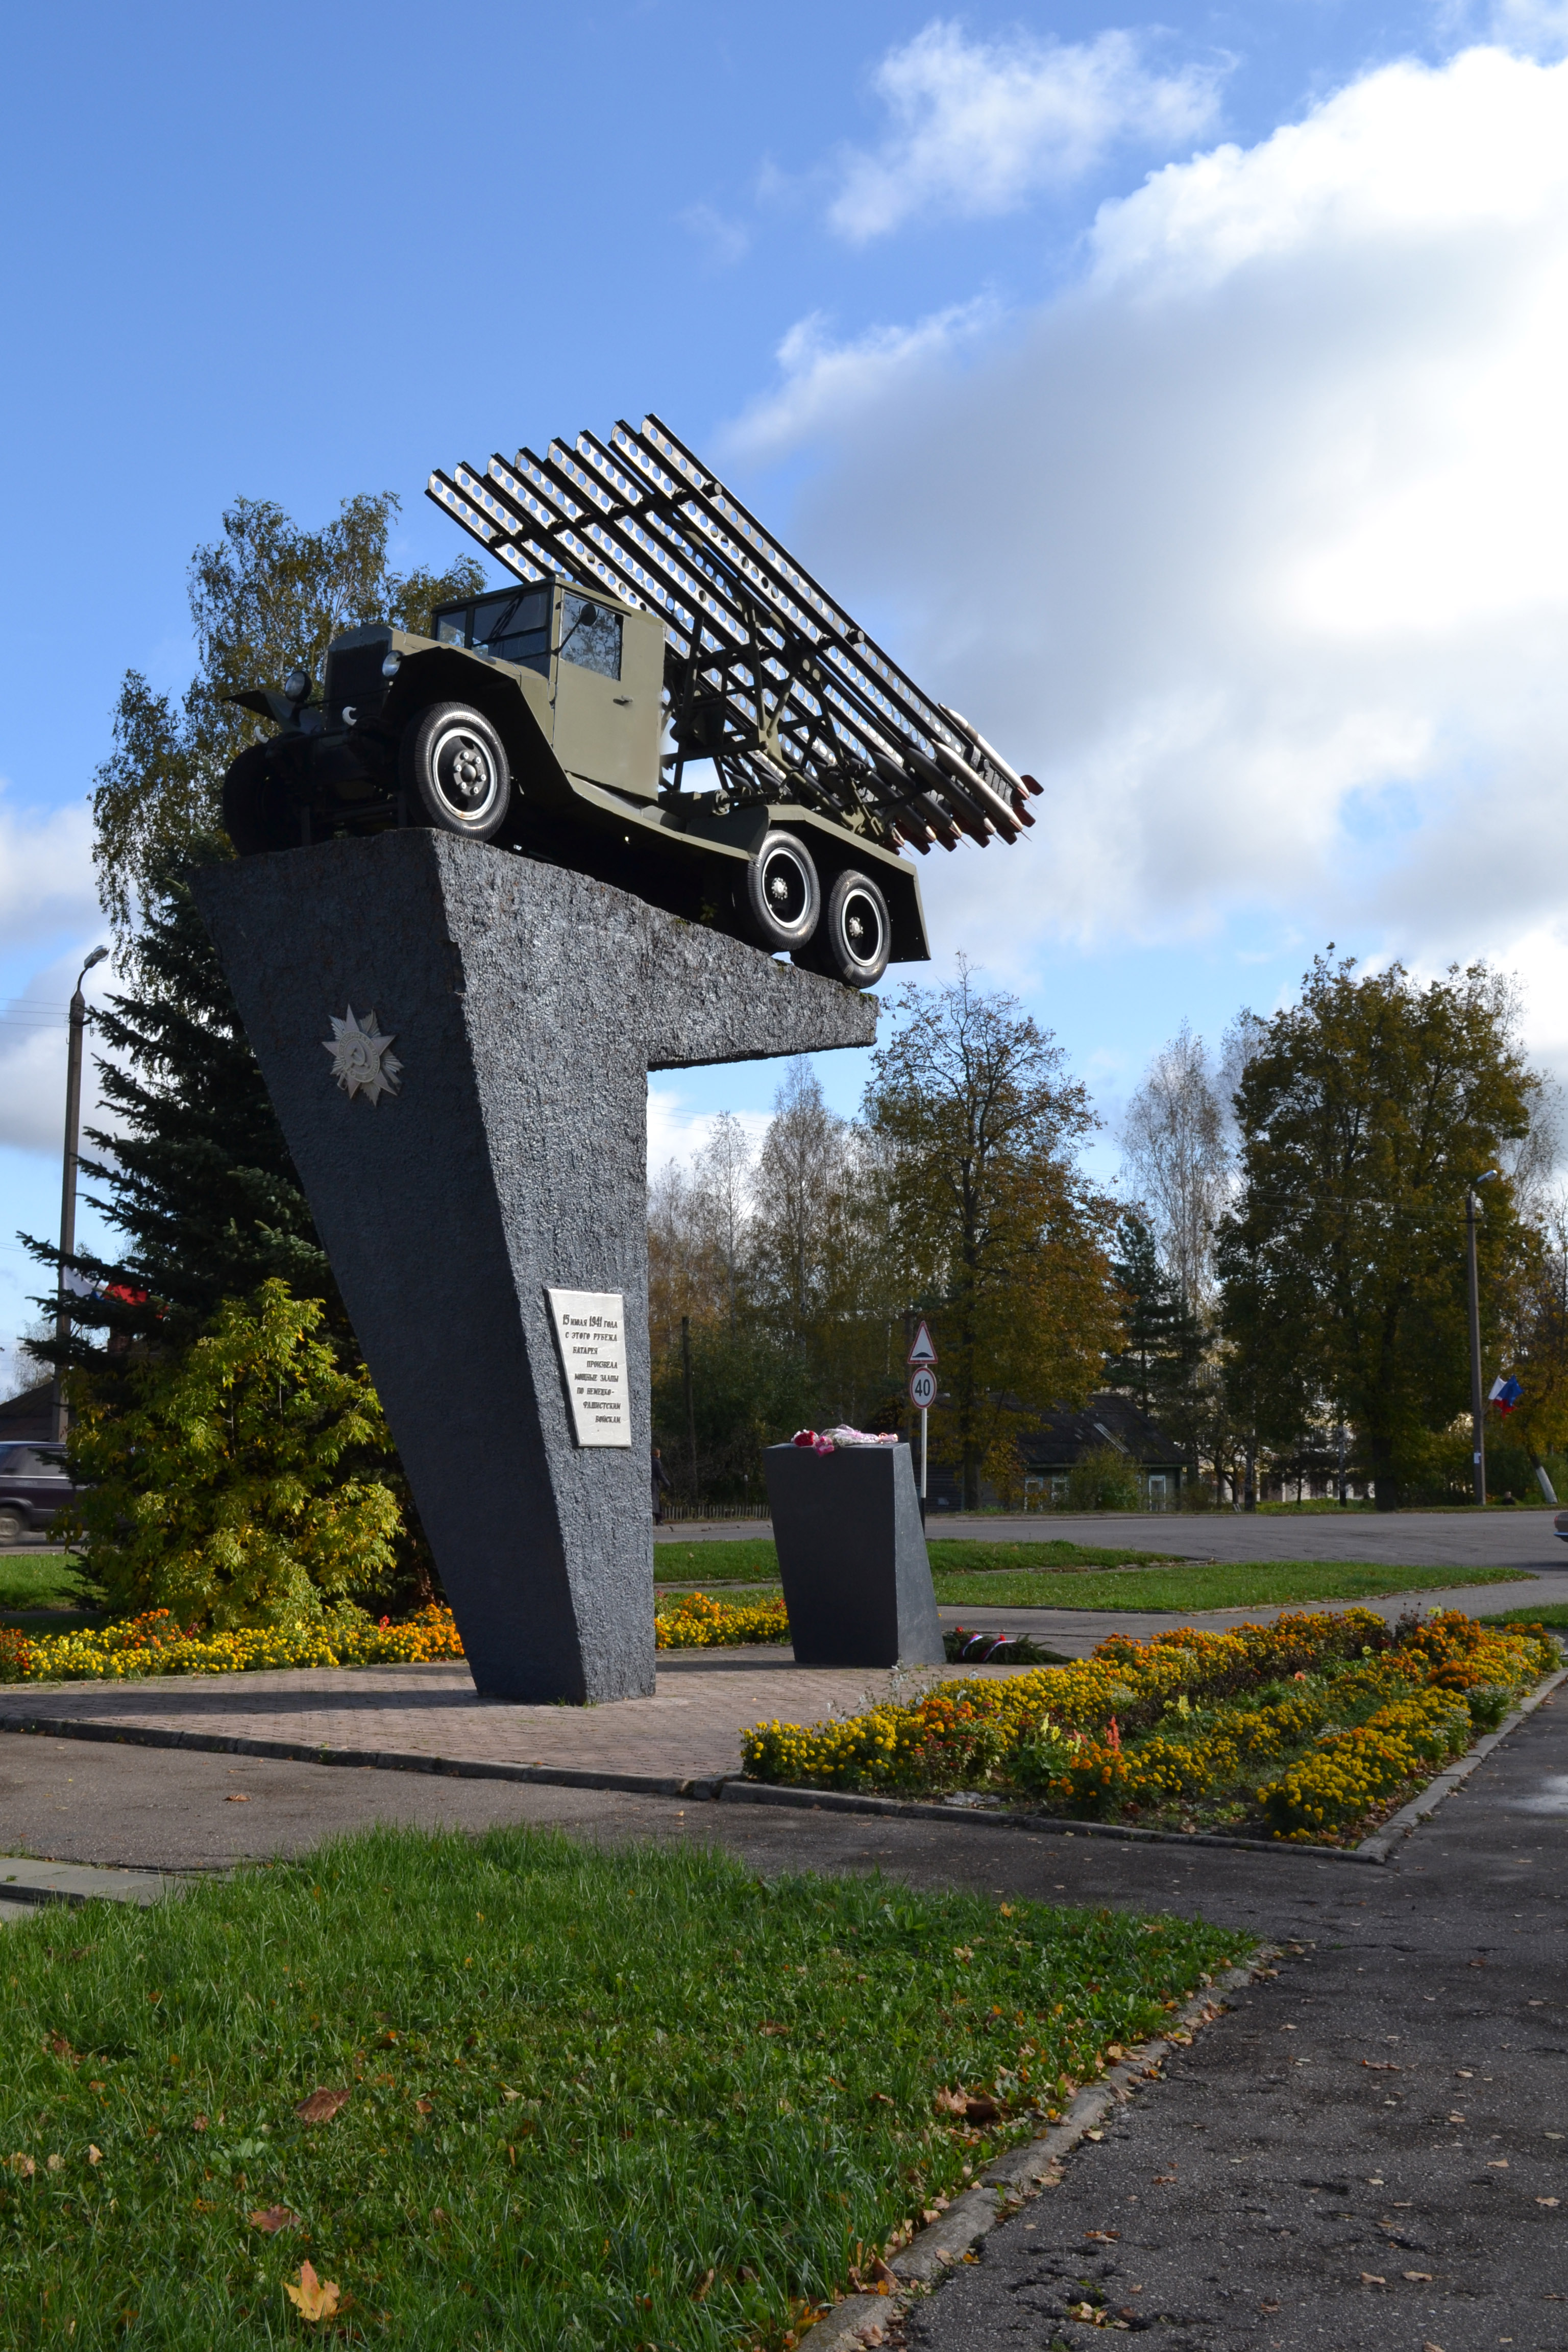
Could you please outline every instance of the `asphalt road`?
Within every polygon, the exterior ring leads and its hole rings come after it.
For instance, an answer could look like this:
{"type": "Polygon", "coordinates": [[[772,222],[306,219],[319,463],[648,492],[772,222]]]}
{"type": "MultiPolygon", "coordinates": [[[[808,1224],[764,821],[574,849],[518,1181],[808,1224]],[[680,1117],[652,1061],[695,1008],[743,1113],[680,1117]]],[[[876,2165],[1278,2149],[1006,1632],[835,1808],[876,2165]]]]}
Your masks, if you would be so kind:
{"type": "Polygon", "coordinates": [[[1023,2210],[910,2321],[919,2352],[1006,2352],[1091,2345],[1105,2328],[1066,2314],[1083,2301],[1126,2322],[1156,2352],[1472,2352],[1481,2347],[1568,2352],[1568,1700],[1546,1704],[1384,1869],[1289,1851],[1259,1854],[1004,1831],[972,1818],[952,1825],[661,1800],[17,1737],[0,1739],[0,1846],[80,1861],[187,1870],[309,1847],[324,1835],[379,1819],[468,1826],[525,1820],[601,1840],[711,1839],[761,1871],[876,1869],[919,1885],[963,1884],[998,1895],[1203,1914],[1290,1946],[1276,1979],[1251,1988],[1068,2166],[1064,2184],[1023,2210]]]}
{"type": "MultiPolygon", "coordinates": [[[[1034,1514],[1016,1518],[932,1514],[928,1520],[928,1538],[961,1537],[996,1542],[1037,1542],[1060,1538],[1092,1546],[1230,1561],[1293,1559],[1363,1560],[1420,1566],[1534,1568],[1568,1565],[1568,1547],[1554,1536],[1552,1511],[1531,1507],[1499,1507],[1482,1513],[1467,1510],[1285,1515],[1215,1512],[1201,1514],[1034,1514]]],[[[721,1541],[772,1535],[767,1521],[662,1528],[655,1541],[721,1541]]]]}

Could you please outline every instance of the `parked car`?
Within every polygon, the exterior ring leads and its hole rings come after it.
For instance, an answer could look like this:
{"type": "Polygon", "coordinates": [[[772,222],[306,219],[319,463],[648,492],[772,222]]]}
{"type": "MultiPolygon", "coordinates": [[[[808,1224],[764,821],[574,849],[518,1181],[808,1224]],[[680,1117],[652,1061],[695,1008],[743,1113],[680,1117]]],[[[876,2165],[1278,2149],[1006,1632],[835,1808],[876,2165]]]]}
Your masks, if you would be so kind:
{"type": "Polygon", "coordinates": [[[62,1447],[11,1442],[0,1445],[0,1545],[16,1543],[29,1531],[47,1532],[56,1514],[73,1500],[77,1490],[69,1477],[62,1447]]]}

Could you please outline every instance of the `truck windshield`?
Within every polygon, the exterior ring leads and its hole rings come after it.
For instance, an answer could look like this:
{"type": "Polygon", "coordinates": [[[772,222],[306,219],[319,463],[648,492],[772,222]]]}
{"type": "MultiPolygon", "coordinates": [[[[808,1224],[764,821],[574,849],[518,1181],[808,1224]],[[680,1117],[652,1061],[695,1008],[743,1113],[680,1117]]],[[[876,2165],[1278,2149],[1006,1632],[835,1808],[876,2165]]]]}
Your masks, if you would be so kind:
{"type": "Polygon", "coordinates": [[[445,608],[435,616],[437,641],[458,645],[543,674],[548,672],[551,592],[544,587],[492,595],[464,606],[445,608]]]}

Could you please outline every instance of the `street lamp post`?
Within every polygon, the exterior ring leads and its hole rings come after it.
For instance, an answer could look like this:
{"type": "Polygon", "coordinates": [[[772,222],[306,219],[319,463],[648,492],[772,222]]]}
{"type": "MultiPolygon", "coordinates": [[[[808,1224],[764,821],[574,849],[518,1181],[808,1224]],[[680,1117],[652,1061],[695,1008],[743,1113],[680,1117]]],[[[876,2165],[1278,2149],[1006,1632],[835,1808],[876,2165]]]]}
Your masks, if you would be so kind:
{"type": "Polygon", "coordinates": [[[87,1009],[81,985],[87,971],[105,959],[110,950],[102,944],[92,950],[82,966],[70,1003],[58,1288],[56,1332],[57,1356],[51,1386],[51,1402],[55,1438],[58,1443],[66,1436],[66,1409],[63,1393],[63,1368],[59,1358],[68,1343],[70,1321],[64,1261],[74,1253],[82,1054],[87,1009]]]}
{"type": "MultiPolygon", "coordinates": [[[[1479,1307],[1479,1285],[1476,1230],[1479,1203],[1475,1187],[1467,1191],[1467,1242],[1474,1489],[1476,1505],[1485,1507],[1487,1500],[1484,1432],[1484,1408],[1479,1307]]],[[[1499,1171],[1486,1171],[1476,1181],[1477,1184],[1494,1180],[1499,1171]]]]}

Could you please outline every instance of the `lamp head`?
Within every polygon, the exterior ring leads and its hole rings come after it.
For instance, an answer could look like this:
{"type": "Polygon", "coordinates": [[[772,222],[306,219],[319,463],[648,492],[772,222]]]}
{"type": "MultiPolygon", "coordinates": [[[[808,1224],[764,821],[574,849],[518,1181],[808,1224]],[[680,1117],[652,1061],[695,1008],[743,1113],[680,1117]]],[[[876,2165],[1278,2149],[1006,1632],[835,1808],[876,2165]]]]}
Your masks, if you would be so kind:
{"type": "Polygon", "coordinates": [[[106,945],[98,945],[87,957],[82,967],[83,973],[91,969],[106,959],[110,951],[106,945]]]}

